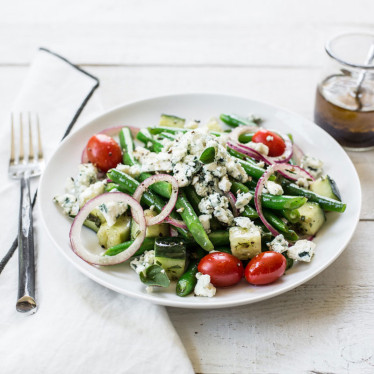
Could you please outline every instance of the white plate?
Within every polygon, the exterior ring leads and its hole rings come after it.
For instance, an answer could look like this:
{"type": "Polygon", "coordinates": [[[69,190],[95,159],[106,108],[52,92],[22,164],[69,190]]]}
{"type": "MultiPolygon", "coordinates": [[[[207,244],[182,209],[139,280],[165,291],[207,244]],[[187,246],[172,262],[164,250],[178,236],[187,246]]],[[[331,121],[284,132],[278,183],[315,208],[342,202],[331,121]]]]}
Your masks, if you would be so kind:
{"type": "Polygon", "coordinates": [[[184,94],[153,98],[121,106],[100,116],[64,140],[51,158],[40,182],[39,195],[39,207],[45,227],[55,245],[68,260],[83,273],[100,284],[120,293],[168,306],[192,308],[213,308],[235,306],[257,302],[286,292],[308,281],[330,265],[342,252],[351,238],[358,222],[361,204],[361,191],[359,179],[354,166],[345,152],[332,137],[316,125],[300,116],[270,105],[244,98],[215,94],[184,94]],[[221,113],[255,114],[265,119],[265,127],[277,129],[284,133],[292,133],[295,140],[305,152],[322,159],[325,164],[325,171],[336,180],[347,208],[345,214],[331,213],[327,214],[327,221],[315,239],[317,246],[315,255],[310,264],[297,264],[276,282],[270,285],[254,287],[243,281],[234,287],[218,290],[214,298],[195,297],[191,296],[182,298],[175,295],[175,284],[166,289],[149,294],[134,272],[125,264],[108,267],[95,267],[86,263],[72,252],[69,241],[69,232],[71,221],[64,216],[51,200],[55,194],[62,193],[67,178],[76,174],[82,150],[90,136],[105,128],[122,125],[143,127],[157,124],[161,113],[168,113],[191,119],[206,120],[221,113]]]}

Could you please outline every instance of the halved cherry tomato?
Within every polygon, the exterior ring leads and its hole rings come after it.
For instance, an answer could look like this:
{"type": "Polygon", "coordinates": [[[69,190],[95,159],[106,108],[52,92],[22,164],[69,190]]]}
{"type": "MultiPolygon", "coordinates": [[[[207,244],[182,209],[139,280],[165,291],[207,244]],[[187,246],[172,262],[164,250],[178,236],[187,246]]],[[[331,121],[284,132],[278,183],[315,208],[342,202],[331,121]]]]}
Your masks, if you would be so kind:
{"type": "Polygon", "coordinates": [[[285,257],[281,254],[273,251],[266,251],[268,252],[263,252],[254,257],[248,264],[245,269],[245,277],[248,282],[255,285],[262,285],[271,283],[275,281],[284,274],[286,267],[287,262],[285,257]]]}
{"type": "Polygon", "coordinates": [[[117,142],[112,138],[105,134],[94,134],[89,140],[86,147],[88,159],[92,163],[100,169],[101,171],[106,172],[110,169],[116,167],[118,163],[122,162],[122,154],[121,149],[117,142]]]}
{"type": "Polygon", "coordinates": [[[269,147],[269,156],[274,157],[280,156],[284,153],[286,146],[284,140],[277,134],[265,129],[260,129],[254,134],[252,138],[252,142],[258,143],[262,143],[269,147]]]}
{"type": "Polygon", "coordinates": [[[228,253],[222,252],[214,252],[207,255],[201,259],[198,265],[198,271],[204,274],[210,275],[211,281],[212,284],[217,287],[224,287],[231,286],[237,283],[242,279],[244,271],[242,263],[239,259],[232,255],[228,253]]]}

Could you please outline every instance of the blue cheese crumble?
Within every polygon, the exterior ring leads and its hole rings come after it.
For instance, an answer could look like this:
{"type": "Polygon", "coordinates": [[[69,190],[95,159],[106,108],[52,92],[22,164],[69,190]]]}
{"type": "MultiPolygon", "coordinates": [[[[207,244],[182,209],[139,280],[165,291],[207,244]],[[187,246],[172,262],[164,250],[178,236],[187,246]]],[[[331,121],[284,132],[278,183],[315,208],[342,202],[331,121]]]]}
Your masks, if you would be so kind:
{"type": "Polygon", "coordinates": [[[211,297],[215,296],[216,292],[216,289],[210,281],[210,276],[207,274],[203,274],[199,272],[197,274],[196,273],[197,283],[194,289],[194,293],[196,296],[211,297]]]}
{"type": "Polygon", "coordinates": [[[288,249],[287,254],[289,258],[291,258],[295,260],[306,262],[310,262],[313,255],[314,255],[314,251],[316,247],[316,244],[311,241],[304,239],[305,240],[300,240],[298,241],[292,246],[288,249]]]}
{"type": "Polygon", "coordinates": [[[199,196],[205,197],[213,193],[218,192],[222,194],[229,191],[231,187],[230,177],[246,183],[248,176],[238,160],[229,154],[226,149],[227,138],[224,136],[216,137],[210,134],[208,128],[204,128],[196,129],[177,135],[176,140],[162,140],[163,148],[161,152],[157,153],[151,152],[141,147],[137,147],[134,152],[135,157],[141,162],[141,172],[155,172],[159,171],[172,172],[178,183],[179,187],[184,187],[192,184],[199,196]],[[202,164],[199,159],[203,151],[210,147],[215,148],[216,152],[214,161],[209,164],[202,164]]]}
{"type": "Polygon", "coordinates": [[[254,196],[250,193],[249,192],[245,193],[244,192],[242,193],[238,193],[237,195],[237,199],[235,205],[239,212],[243,212],[245,207],[246,206],[247,206],[253,197],[254,196]]]}
{"type": "Polygon", "coordinates": [[[211,232],[210,227],[210,220],[212,219],[212,215],[210,214],[203,214],[198,217],[204,229],[207,233],[209,233],[211,232]]]}
{"type": "Polygon", "coordinates": [[[98,208],[104,217],[109,227],[113,226],[116,222],[117,219],[124,213],[125,213],[128,207],[126,203],[120,202],[107,202],[109,203],[101,204],[98,208]]]}
{"type": "Polygon", "coordinates": [[[288,248],[288,243],[287,241],[281,233],[280,235],[276,236],[270,243],[266,243],[269,248],[269,250],[274,251],[279,253],[283,253],[287,251],[289,247],[288,248]]]}
{"type": "Polygon", "coordinates": [[[307,154],[302,157],[300,165],[303,168],[308,172],[316,179],[323,175],[323,162],[320,160],[314,157],[307,154]]]}
{"type": "Polygon", "coordinates": [[[198,207],[201,212],[205,214],[211,214],[216,217],[219,221],[228,225],[232,226],[234,222],[234,217],[232,213],[229,208],[229,203],[228,199],[224,196],[222,196],[218,193],[214,193],[202,199],[199,204],[198,207]]]}
{"type": "Polygon", "coordinates": [[[266,189],[265,187],[263,193],[268,193],[274,195],[281,195],[284,193],[283,189],[281,185],[275,182],[271,181],[267,181],[266,184],[266,189]]]}
{"type": "Polygon", "coordinates": [[[138,274],[139,274],[145,270],[150,266],[154,264],[155,257],[155,253],[154,249],[149,251],[145,251],[141,256],[137,257],[133,260],[130,263],[130,267],[138,274]]]}
{"type": "Polygon", "coordinates": [[[61,207],[64,213],[70,216],[76,216],[78,213],[80,208],[89,200],[103,193],[105,189],[106,181],[98,181],[98,172],[96,167],[92,164],[88,163],[89,164],[80,164],[78,167],[78,174],[73,178],[68,178],[66,183],[65,194],[55,196],[52,200],[61,207]]]}
{"type": "Polygon", "coordinates": [[[73,195],[69,194],[64,194],[53,197],[53,201],[56,203],[61,207],[63,211],[66,215],[74,217],[78,214],[79,210],[79,206],[77,202],[77,198],[73,195]]]}

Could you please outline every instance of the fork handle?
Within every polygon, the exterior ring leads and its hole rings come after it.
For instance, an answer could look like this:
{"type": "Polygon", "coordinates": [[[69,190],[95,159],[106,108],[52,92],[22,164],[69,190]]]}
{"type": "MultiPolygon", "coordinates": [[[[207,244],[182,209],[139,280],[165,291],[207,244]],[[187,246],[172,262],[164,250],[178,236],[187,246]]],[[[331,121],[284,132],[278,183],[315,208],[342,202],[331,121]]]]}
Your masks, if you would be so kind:
{"type": "Polygon", "coordinates": [[[24,313],[34,313],[37,307],[35,299],[35,275],[34,252],[33,223],[31,198],[30,197],[30,187],[29,176],[26,171],[21,180],[20,189],[20,200],[19,223],[18,239],[19,259],[19,272],[18,295],[18,299],[16,305],[16,311],[24,313]]]}

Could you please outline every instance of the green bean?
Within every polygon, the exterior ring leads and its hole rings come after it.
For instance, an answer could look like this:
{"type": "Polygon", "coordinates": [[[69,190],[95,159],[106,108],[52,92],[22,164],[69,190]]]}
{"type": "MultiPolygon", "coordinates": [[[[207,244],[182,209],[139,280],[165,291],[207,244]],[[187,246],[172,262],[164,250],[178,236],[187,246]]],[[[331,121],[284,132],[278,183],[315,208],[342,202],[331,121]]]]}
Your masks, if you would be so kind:
{"type": "MultiPolygon", "coordinates": [[[[172,192],[172,188],[170,183],[164,181],[160,181],[153,184],[149,187],[150,190],[166,198],[170,198],[172,192]]],[[[137,178],[138,181],[142,182],[149,177],[153,175],[149,173],[141,173],[137,178]]]]}
{"type": "MultiPolygon", "coordinates": [[[[128,248],[132,245],[134,241],[130,240],[119,244],[108,249],[107,249],[103,255],[110,256],[114,256],[122,252],[128,248]]],[[[145,252],[146,251],[153,250],[155,241],[156,238],[148,237],[146,237],[138,250],[133,256],[139,256],[145,252]]]]}
{"type": "Polygon", "coordinates": [[[208,236],[210,240],[213,244],[215,246],[225,246],[230,244],[229,237],[229,231],[227,230],[224,230],[220,231],[216,231],[209,234],[208,236]]]}
{"type": "Polygon", "coordinates": [[[281,215],[286,218],[289,222],[294,223],[296,223],[300,221],[300,212],[296,209],[288,210],[290,209],[282,209],[284,210],[280,210],[281,215]]]}
{"type": "Polygon", "coordinates": [[[155,135],[162,133],[167,133],[174,134],[185,133],[190,130],[181,128],[165,127],[151,127],[147,129],[149,130],[150,134],[155,135]]]}
{"type": "Polygon", "coordinates": [[[246,126],[257,126],[256,123],[248,119],[243,118],[236,115],[230,114],[232,115],[225,114],[221,114],[220,117],[221,120],[229,126],[231,127],[246,126]]]}
{"type": "Polygon", "coordinates": [[[333,211],[337,212],[342,213],[346,210],[346,204],[336,200],[321,196],[313,192],[300,187],[294,183],[291,182],[285,179],[283,179],[281,183],[285,192],[291,195],[295,195],[302,196],[306,197],[310,202],[316,202],[320,205],[323,210],[328,211],[333,211]]]}
{"type": "MultiPolygon", "coordinates": [[[[122,192],[132,195],[140,183],[128,175],[116,169],[111,169],[107,174],[110,179],[114,181],[117,185],[117,189],[122,192]]],[[[152,191],[149,190],[144,192],[141,199],[141,203],[148,206],[153,206],[157,212],[161,212],[161,211],[166,204],[164,200],[152,191]]],[[[188,230],[176,227],[176,229],[184,238],[188,238],[189,236],[188,230]]],[[[171,218],[180,219],[178,215],[174,211],[170,214],[171,218]]]]}
{"type": "Polygon", "coordinates": [[[201,247],[207,251],[213,250],[214,248],[197,215],[192,207],[183,191],[179,190],[179,193],[176,205],[177,210],[180,210],[180,214],[188,229],[191,233],[195,240],[201,247]]]}
{"type": "Polygon", "coordinates": [[[281,220],[283,219],[280,218],[272,212],[264,209],[263,214],[267,221],[278,231],[283,234],[286,239],[293,241],[295,241],[299,239],[298,235],[292,230],[288,228],[286,224],[281,220]]]}
{"type": "Polygon", "coordinates": [[[247,158],[247,156],[240,152],[229,147],[227,147],[227,150],[229,154],[237,158],[242,160],[246,160],[247,158]]]}
{"type": "Polygon", "coordinates": [[[198,271],[198,264],[196,260],[191,260],[189,265],[186,271],[179,279],[176,286],[176,294],[181,297],[184,297],[190,294],[194,289],[196,285],[197,281],[196,275],[198,271]]]}
{"type": "Polygon", "coordinates": [[[246,181],[245,186],[247,186],[249,189],[254,191],[256,189],[257,185],[257,182],[259,182],[255,180],[251,180],[247,182],[246,181]]]}
{"type": "Polygon", "coordinates": [[[239,142],[243,143],[247,143],[252,141],[252,136],[253,138],[254,133],[244,133],[240,135],[239,136],[238,138],[239,142]]]}
{"type": "Polygon", "coordinates": [[[300,196],[277,195],[266,194],[262,194],[261,197],[262,203],[264,207],[276,210],[280,210],[287,209],[291,210],[296,209],[300,207],[306,203],[307,198],[300,196]]]}
{"type": "Polygon", "coordinates": [[[141,129],[138,133],[136,137],[139,141],[143,142],[148,149],[148,147],[149,142],[151,145],[151,150],[152,150],[157,153],[158,153],[162,150],[163,146],[161,143],[154,139],[150,132],[149,133],[148,129],[141,129]]]}
{"type": "Polygon", "coordinates": [[[198,206],[202,198],[197,194],[195,188],[191,185],[188,186],[184,188],[184,190],[185,193],[196,214],[200,215],[201,211],[200,213],[198,206]]]}
{"type": "Polygon", "coordinates": [[[125,127],[123,128],[122,128],[119,134],[119,138],[121,147],[123,151],[123,162],[125,165],[129,165],[131,166],[137,164],[138,164],[138,162],[135,158],[133,153],[135,148],[132,136],[131,131],[129,128],[125,127]]]}
{"type": "Polygon", "coordinates": [[[158,137],[162,138],[163,139],[167,139],[172,141],[176,139],[173,135],[165,133],[161,133],[157,135],[159,136],[158,137]]]}
{"type": "Polygon", "coordinates": [[[202,153],[200,157],[200,161],[205,164],[207,164],[212,163],[215,159],[216,154],[216,150],[215,147],[207,147],[202,153]]]}
{"type": "Polygon", "coordinates": [[[248,205],[246,206],[245,206],[243,211],[239,214],[242,216],[252,219],[257,219],[259,216],[256,210],[252,207],[248,205]]]}
{"type": "Polygon", "coordinates": [[[215,131],[210,131],[210,134],[214,136],[219,137],[223,134],[222,133],[215,131]]]}

